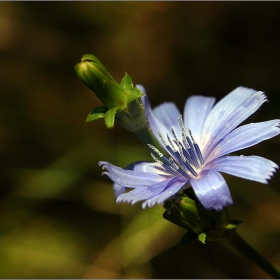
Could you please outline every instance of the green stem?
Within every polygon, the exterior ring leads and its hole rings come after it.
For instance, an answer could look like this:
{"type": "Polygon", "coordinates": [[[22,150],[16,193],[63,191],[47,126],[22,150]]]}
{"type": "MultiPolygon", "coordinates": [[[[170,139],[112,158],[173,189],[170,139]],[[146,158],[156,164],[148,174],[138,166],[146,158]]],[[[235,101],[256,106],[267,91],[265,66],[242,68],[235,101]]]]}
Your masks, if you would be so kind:
{"type": "Polygon", "coordinates": [[[271,276],[279,280],[280,276],[280,271],[264,258],[255,250],[237,233],[235,229],[232,230],[230,230],[224,235],[224,239],[234,248],[240,253],[247,258],[253,262],[271,276]]]}
{"type": "MultiPolygon", "coordinates": [[[[150,128],[147,126],[134,132],[144,145],[148,148],[147,144],[151,144],[155,147],[161,152],[166,155],[166,151],[164,150],[159,142],[152,132],[150,128]]],[[[149,151],[151,151],[150,148],[149,151]]]]}

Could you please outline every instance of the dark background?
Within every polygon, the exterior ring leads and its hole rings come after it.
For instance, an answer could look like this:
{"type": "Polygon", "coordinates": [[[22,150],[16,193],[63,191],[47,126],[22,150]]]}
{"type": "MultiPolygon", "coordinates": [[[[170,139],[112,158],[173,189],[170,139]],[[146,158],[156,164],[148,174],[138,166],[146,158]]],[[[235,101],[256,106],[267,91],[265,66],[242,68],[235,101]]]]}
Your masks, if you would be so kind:
{"type": "MultiPolygon", "coordinates": [[[[280,92],[279,66],[280,62],[280,2],[0,2],[0,159],[1,163],[0,192],[0,278],[268,278],[266,274],[222,242],[202,244],[196,241],[179,251],[178,243],[184,231],[162,218],[163,208],[159,206],[143,211],[140,202],[136,205],[116,205],[109,178],[101,175],[101,170],[97,163],[100,159],[123,167],[134,161],[150,159],[149,153],[136,137],[118,126],[111,130],[107,130],[102,119],[84,126],[87,114],[102,103],[76,76],[74,67],[85,53],[94,54],[100,59],[118,83],[126,71],[131,75],[135,84],[143,84],[147,89],[152,106],[171,100],[182,110],[187,97],[196,94],[214,96],[219,100],[236,87],[242,85],[266,92],[270,102],[266,104],[248,120],[254,122],[279,118],[280,92]]],[[[239,228],[239,233],[255,248],[272,263],[280,266],[280,203],[279,194],[280,173],[276,173],[268,186],[225,175],[235,203],[230,209],[233,217],[245,221],[239,228]]],[[[279,148],[280,138],[276,137],[237,154],[260,155],[280,164],[279,148]]]]}

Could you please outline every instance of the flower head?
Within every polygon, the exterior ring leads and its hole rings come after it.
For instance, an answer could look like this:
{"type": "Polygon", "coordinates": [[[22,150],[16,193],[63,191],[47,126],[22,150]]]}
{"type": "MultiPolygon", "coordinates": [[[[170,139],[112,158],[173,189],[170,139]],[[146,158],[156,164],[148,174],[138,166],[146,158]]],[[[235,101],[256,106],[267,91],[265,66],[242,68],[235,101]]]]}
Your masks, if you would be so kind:
{"type": "MultiPolygon", "coordinates": [[[[257,123],[251,123],[238,127],[241,123],[257,110],[267,99],[263,92],[243,87],[238,87],[221,100],[214,107],[215,97],[191,96],[186,100],[183,117],[174,103],[164,103],[152,110],[146,95],[141,97],[151,129],[162,145],[159,149],[165,153],[160,152],[158,147],[148,144],[154,162],[137,162],[124,169],[115,166],[107,162],[99,162],[107,171],[102,173],[108,175],[114,183],[114,189],[117,202],[129,202],[133,204],[139,201],[144,201],[142,207],[153,207],[156,203],[160,204],[182,190],[191,186],[202,205],[208,210],[220,211],[229,204],[233,203],[227,184],[220,172],[228,173],[232,175],[266,184],[278,166],[273,162],[260,156],[229,156],[228,154],[254,145],[264,140],[274,137],[280,133],[279,119],[257,123]]],[[[140,90],[144,92],[143,86],[138,86],[140,90]]]]}

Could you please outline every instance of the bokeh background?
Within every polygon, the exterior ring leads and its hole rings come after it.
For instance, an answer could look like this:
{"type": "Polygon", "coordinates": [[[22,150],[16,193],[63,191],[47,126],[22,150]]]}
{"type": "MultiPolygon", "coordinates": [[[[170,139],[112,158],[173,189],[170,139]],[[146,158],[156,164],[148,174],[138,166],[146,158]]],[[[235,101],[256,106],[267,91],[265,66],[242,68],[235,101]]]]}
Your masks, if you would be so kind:
{"type": "MultiPolygon", "coordinates": [[[[136,137],[118,126],[111,130],[106,129],[102,119],[85,125],[85,118],[90,111],[102,103],[77,77],[73,69],[85,53],[94,54],[101,60],[116,81],[120,81],[126,71],[131,75],[135,84],[143,84],[147,89],[152,106],[171,100],[182,110],[187,97],[196,94],[215,96],[218,100],[236,87],[242,85],[266,92],[270,102],[266,104],[248,120],[254,122],[279,118],[280,98],[280,2],[0,2],[0,160],[1,164],[0,193],[0,278],[268,278],[270,277],[222,242],[202,244],[196,241],[179,251],[178,242],[185,231],[162,218],[163,208],[159,206],[143,211],[140,203],[136,205],[116,205],[109,179],[102,175],[97,161],[104,160],[122,167],[139,160],[150,160],[149,153],[136,137]]],[[[264,256],[273,263],[280,266],[280,173],[278,171],[268,186],[225,175],[235,203],[230,209],[233,217],[245,221],[239,228],[239,233],[264,256]]],[[[276,137],[237,154],[264,156],[280,164],[280,138],[276,137]]]]}

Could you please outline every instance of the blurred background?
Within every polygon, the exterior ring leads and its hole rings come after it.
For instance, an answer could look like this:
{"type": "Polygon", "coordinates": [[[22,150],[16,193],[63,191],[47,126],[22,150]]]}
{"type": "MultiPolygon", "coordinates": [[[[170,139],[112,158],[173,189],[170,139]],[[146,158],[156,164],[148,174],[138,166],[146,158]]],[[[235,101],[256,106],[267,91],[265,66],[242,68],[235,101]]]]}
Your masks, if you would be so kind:
{"type": "MultiPolygon", "coordinates": [[[[178,242],[185,231],[162,218],[163,207],[159,206],[143,211],[140,202],[136,205],[116,205],[110,180],[102,175],[97,161],[104,160],[122,167],[139,160],[151,160],[147,150],[134,135],[116,125],[113,130],[107,130],[102,119],[85,125],[86,116],[94,108],[103,104],[78,78],[74,71],[74,67],[85,53],[97,55],[118,83],[126,72],[131,75],[135,84],[143,84],[148,92],[151,104],[155,106],[165,101],[173,101],[182,110],[187,97],[196,94],[214,96],[219,100],[236,87],[242,85],[266,92],[270,102],[266,104],[247,121],[254,122],[279,118],[280,98],[280,29],[280,2],[0,2],[0,152],[1,169],[0,184],[0,278],[268,278],[270,277],[222,242],[204,244],[195,241],[180,251],[178,242]]],[[[239,228],[239,234],[271,262],[280,266],[280,175],[278,171],[268,186],[225,175],[235,203],[230,209],[233,217],[245,221],[239,228]]],[[[280,165],[280,138],[276,137],[237,154],[247,155],[256,154],[270,159],[280,165]]]]}

